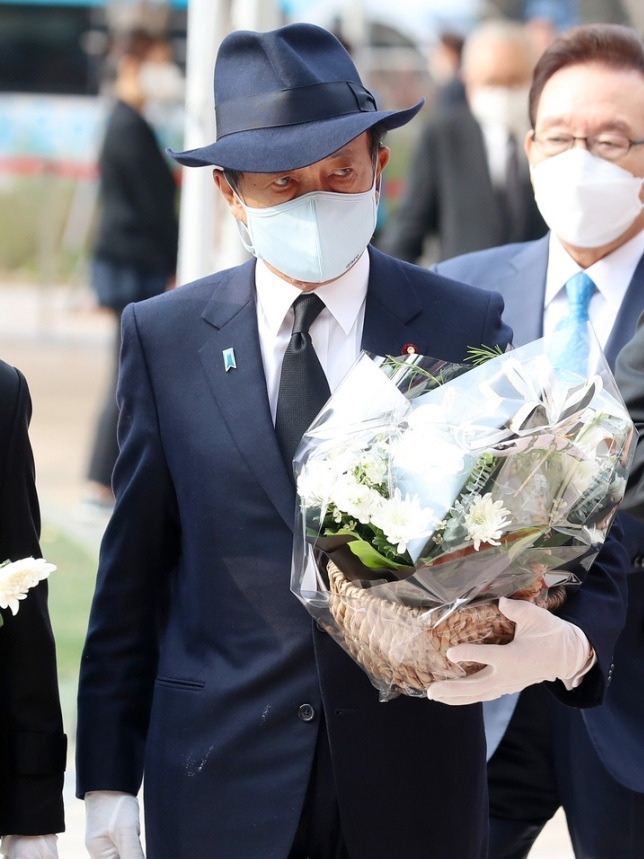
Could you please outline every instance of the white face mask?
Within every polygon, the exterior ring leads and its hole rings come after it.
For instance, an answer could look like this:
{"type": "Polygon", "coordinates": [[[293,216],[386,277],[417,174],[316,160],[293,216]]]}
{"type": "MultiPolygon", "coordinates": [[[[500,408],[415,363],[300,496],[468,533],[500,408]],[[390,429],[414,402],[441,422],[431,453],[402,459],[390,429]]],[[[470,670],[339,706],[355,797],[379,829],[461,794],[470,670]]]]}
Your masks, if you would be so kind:
{"type": "Polygon", "coordinates": [[[173,102],[180,101],[184,98],[185,82],[180,69],[177,65],[171,62],[142,62],[140,69],[140,84],[147,101],[166,102],[173,102]]]}
{"type": "Polygon", "coordinates": [[[268,263],[281,273],[297,281],[309,283],[322,283],[336,278],[350,269],[364,251],[372,236],[376,225],[378,195],[374,182],[370,190],[355,194],[315,191],[273,207],[261,208],[249,207],[240,200],[246,214],[247,226],[237,220],[237,225],[243,244],[250,253],[268,263]]]}
{"type": "Polygon", "coordinates": [[[480,87],[472,93],[469,103],[470,110],[481,125],[497,125],[502,127],[512,134],[521,142],[529,129],[528,106],[528,95],[529,91],[527,87],[516,88],[496,86],[480,87]]]}
{"type": "Polygon", "coordinates": [[[631,226],[642,210],[644,204],[639,200],[644,179],[634,176],[628,171],[607,160],[591,155],[586,149],[574,148],[541,162],[531,170],[536,202],[543,218],[552,232],[570,245],[585,248],[595,248],[604,246],[619,238],[631,226]]]}

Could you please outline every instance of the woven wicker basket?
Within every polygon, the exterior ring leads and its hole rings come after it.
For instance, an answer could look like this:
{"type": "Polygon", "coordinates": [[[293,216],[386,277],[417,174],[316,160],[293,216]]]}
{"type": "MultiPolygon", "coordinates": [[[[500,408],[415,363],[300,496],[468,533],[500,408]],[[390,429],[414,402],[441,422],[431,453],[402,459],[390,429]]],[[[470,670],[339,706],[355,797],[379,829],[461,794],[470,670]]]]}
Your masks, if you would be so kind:
{"type": "MultiPolygon", "coordinates": [[[[482,667],[479,663],[461,663],[457,666],[446,657],[446,650],[453,645],[466,642],[507,643],[514,636],[514,624],[501,613],[495,603],[470,605],[453,612],[433,629],[421,617],[427,609],[393,603],[351,583],[330,560],[327,567],[330,590],[330,610],[338,628],[328,630],[342,645],[356,662],[369,674],[377,688],[408,695],[422,695],[434,680],[447,679],[473,673],[482,667]]],[[[566,596],[564,587],[555,587],[541,597],[541,587],[533,592],[521,591],[520,597],[552,610],[559,608],[566,596]]]]}

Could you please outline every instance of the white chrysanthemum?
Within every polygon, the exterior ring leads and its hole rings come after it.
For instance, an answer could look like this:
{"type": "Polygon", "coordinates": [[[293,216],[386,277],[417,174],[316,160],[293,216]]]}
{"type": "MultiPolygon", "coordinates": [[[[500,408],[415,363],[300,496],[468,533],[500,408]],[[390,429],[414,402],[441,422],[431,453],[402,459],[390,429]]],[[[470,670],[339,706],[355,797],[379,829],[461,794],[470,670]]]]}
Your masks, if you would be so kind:
{"type": "Polygon", "coordinates": [[[351,471],[358,466],[363,456],[366,443],[362,443],[355,440],[349,442],[344,442],[324,452],[325,459],[336,474],[346,473],[351,471]]]}
{"type": "Polygon", "coordinates": [[[591,422],[582,428],[577,439],[577,444],[586,452],[593,455],[599,447],[606,442],[607,431],[603,422],[599,423],[593,423],[591,422]]]}
{"type": "Polygon", "coordinates": [[[464,516],[464,523],[468,532],[468,537],[474,542],[474,548],[477,552],[483,542],[493,545],[498,545],[504,529],[509,525],[511,520],[507,518],[511,512],[503,506],[502,500],[493,501],[490,493],[481,496],[475,494],[464,516]]]}
{"type": "Polygon", "coordinates": [[[396,488],[393,496],[389,499],[383,499],[379,509],[373,515],[372,520],[374,525],[382,530],[389,541],[396,546],[399,554],[403,554],[407,549],[409,541],[430,535],[436,521],[432,510],[421,506],[417,495],[411,496],[407,493],[403,499],[400,489],[396,488]]]}
{"type": "Polygon", "coordinates": [[[333,501],[338,510],[356,519],[363,524],[367,524],[371,521],[374,514],[380,507],[383,500],[380,494],[366,485],[358,482],[349,475],[344,475],[335,483],[333,501]]]}
{"type": "Polygon", "coordinates": [[[334,486],[338,478],[338,472],[329,461],[311,459],[306,464],[297,480],[297,490],[301,499],[306,506],[324,506],[332,496],[334,486]]]}
{"type": "Polygon", "coordinates": [[[362,472],[369,485],[375,486],[383,483],[388,473],[389,464],[388,463],[389,456],[387,447],[380,444],[364,452],[359,460],[358,467],[362,472]]]}
{"type": "Polygon", "coordinates": [[[42,580],[48,577],[51,572],[56,569],[55,565],[49,563],[42,559],[35,559],[31,557],[7,563],[0,567],[0,608],[9,608],[14,616],[18,613],[19,601],[25,598],[28,591],[42,580]]]}
{"type": "Polygon", "coordinates": [[[568,467],[572,467],[572,473],[570,479],[570,485],[573,490],[581,496],[592,484],[597,471],[597,464],[594,459],[577,459],[569,457],[571,461],[568,467]]]}

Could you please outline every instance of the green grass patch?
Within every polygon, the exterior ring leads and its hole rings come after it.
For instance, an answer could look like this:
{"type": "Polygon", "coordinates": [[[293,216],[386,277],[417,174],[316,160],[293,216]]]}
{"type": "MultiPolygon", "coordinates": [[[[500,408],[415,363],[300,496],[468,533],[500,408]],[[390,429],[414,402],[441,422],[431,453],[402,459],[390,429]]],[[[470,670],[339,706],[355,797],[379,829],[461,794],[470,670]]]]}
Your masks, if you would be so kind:
{"type": "Polygon", "coordinates": [[[97,557],[86,548],[53,525],[45,523],[42,530],[41,545],[43,556],[58,567],[49,577],[49,611],[56,641],[61,700],[66,730],[72,733],[75,722],[75,705],[80,659],[87,629],[90,606],[95,584],[97,557]]]}

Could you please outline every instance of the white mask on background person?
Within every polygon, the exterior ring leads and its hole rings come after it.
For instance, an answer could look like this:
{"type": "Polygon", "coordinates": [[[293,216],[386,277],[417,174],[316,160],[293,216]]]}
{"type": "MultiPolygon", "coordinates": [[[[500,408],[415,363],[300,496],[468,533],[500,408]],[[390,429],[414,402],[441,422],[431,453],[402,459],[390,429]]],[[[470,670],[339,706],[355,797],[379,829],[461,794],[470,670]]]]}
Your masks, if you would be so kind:
{"type": "Polygon", "coordinates": [[[631,225],[639,215],[644,205],[639,198],[644,179],[637,177],[616,164],[591,154],[586,149],[575,148],[546,159],[531,169],[536,203],[543,218],[551,231],[570,245],[585,248],[601,247],[619,238],[631,225]]]}
{"type": "Polygon", "coordinates": [[[143,62],[139,70],[140,82],[146,101],[157,102],[177,102],[183,100],[185,91],[185,81],[179,67],[174,62],[143,62]]]}
{"type": "Polygon", "coordinates": [[[239,200],[246,214],[247,226],[237,220],[237,227],[245,248],[257,258],[262,259],[283,274],[297,281],[309,283],[322,283],[336,278],[350,269],[366,248],[375,230],[377,214],[378,196],[375,182],[368,191],[358,193],[312,192],[272,207],[258,208],[248,206],[239,200]]]}
{"type": "Polygon", "coordinates": [[[495,125],[503,127],[509,133],[513,134],[520,144],[529,129],[528,104],[529,87],[521,87],[517,88],[497,86],[489,86],[476,89],[468,99],[470,109],[476,120],[483,125],[495,125]]]}

